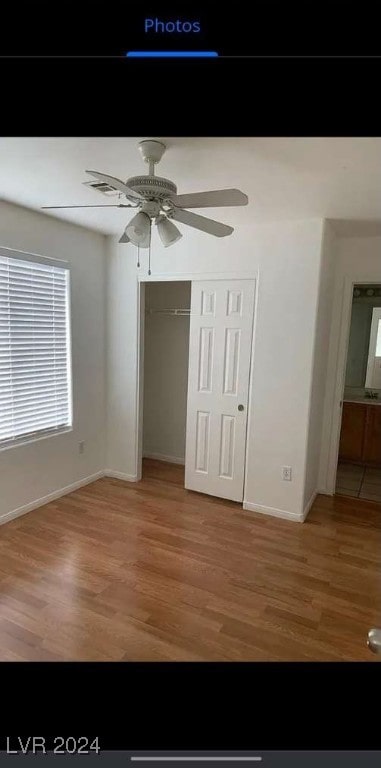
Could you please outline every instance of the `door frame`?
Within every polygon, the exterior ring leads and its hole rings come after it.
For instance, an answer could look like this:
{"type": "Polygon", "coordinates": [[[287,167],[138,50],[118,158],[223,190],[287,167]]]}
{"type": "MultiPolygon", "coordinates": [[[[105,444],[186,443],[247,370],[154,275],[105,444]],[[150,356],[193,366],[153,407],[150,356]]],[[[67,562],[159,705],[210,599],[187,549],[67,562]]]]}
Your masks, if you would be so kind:
{"type": "Polygon", "coordinates": [[[374,285],[378,280],[361,279],[361,275],[356,278],[345,276],[342,292],[342,309],[341,313],[337,359],[335,375],[335,382],[334,395],[330,415],[331,426],[329,440],[329,454],[327,472],[327,492],[331,495],[335,494],[341,426],[342,420],[344,391],[345,387],[345,378],[349,345],[350,329],[354,286],[358,284],[365,285],[374,285]]]}
{"type": "Polygon", "coordinates": [[[248,462],[248,430],[253,408],[253,401],[252,388],[254,366],[258,300],[259,271],[252,272],[206,273],[178,273],[174,274],[162,273],[152,275],[137,275],[137,334],[136,338],[137,360],[136,407],[136,435],[135,454],[136,460],[135,475],[138,482],[142,479],[143,440],[144,381],[144,342],[145,320],[145,284],[152,282],[198,282],[208,280],[249,280],[254,281],[254,308],[252,322],[252,334],[250,354],[248,405],[245,444],[245,458],[243,492],[243,499],[246,499],[246,489],[248,462]]]}

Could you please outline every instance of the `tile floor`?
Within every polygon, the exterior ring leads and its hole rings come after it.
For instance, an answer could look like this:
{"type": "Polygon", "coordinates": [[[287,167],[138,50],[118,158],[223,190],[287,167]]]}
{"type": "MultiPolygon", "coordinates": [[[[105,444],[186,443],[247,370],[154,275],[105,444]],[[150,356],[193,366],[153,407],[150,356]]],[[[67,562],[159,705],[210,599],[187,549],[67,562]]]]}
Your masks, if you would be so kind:
{"type": "Polygon", "coordinates": [[[343,462],[339,462],[338,466],[336,484],[336,493],[343,495],[381,502],[381,468],[366,467],[343,462]]]}

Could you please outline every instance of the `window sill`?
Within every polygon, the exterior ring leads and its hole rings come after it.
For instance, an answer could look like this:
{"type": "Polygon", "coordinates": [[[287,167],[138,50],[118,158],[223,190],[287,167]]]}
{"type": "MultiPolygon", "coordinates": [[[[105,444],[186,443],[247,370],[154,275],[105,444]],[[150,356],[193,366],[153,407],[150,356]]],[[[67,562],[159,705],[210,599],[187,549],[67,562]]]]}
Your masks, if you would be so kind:
{"type": "Polygon", "coordinates": [[[39,434],[35,433],[29,437],[21,438],[17,440],[11,441],[6,444],[0,444],[0,452],[9,450],[13,448],[23,447],[23,446],[42,441],[47,439],[57,437],[69,433],[73,431],[73,426],[68,426],[61,429],[50,431],[42,432],[39,434]]]}

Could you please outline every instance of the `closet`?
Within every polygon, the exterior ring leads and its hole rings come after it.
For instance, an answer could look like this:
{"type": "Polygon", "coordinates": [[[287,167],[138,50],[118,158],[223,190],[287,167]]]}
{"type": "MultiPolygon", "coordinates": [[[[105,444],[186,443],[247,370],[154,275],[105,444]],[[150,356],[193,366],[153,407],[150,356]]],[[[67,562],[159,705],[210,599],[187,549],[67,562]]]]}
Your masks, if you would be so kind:
{"type": "Polygon", "coordinates": [[[170,282],[147,282],[145,290],[144,353],[144,404],[143,427],[143,457],[152,458],[179,464],[185,464],[185,449],[190,315],[191,283],[182,281],[170,282]]]}
{"type": "Polygon", "coordinates": [[[184,485],[186,489],[242,502],[244,491],[251,355],[255,293],[254,279],[215,278],[186,281],[148,281],[141,288],[139,345],[140,349],[139,365],[138,422],[137,469],[140,474],[141,457],[185,465],[184,485]]]}

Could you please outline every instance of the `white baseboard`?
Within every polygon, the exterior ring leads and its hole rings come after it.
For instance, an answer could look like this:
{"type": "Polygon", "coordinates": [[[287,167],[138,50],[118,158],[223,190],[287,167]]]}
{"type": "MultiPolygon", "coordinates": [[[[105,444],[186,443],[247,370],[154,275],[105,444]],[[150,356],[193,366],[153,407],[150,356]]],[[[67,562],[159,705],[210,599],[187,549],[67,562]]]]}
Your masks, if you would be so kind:
{"type": "Polygon", "coordinates": [[[329,490],[325,488],[323,489],[318,489],[317,491],[317,495],[321,495],[332,496],[334,495],[334,492],[329,491],[329,490]]]}
{"type": "Polygon", "coordinates": [[[244,501],[243,504],[243,509],[250,511],[268,515],[288,520],[295,522],[304,522],[304,518],[303,514],[299,513],[294,513],[284,510],[266,506],[244,501]]]}
{"type": "Polygon", "coordinates": [[[129,474],[109,469],[106,469],[103,474],[103,476],[122,480],[129,482],[137,482],[139,477],[135,474],[129,474]]]}
{"type": "Polygon", "coordinates": [[[47,495],[22,506],[0,516],[0,525],[25,514],[31,511],[47,504],[80,488],[93,482],[103,477],[105,472],[101,471],[86,477],[67,486],[57,490],[47,495]]]}
{"type": "Polygon", "coordinates": [[[185,458],[181,457],[170,456],[158,453],[144,453],[142,458],[147,458],[181,465],[185,465],[185,458]]]}
{"type": "Polygon", "coordinates": [[[311,496],[304,509],[303,514],[303,520],[304,522],[319,492],[315,491],[314,491],[311,496]]]}

